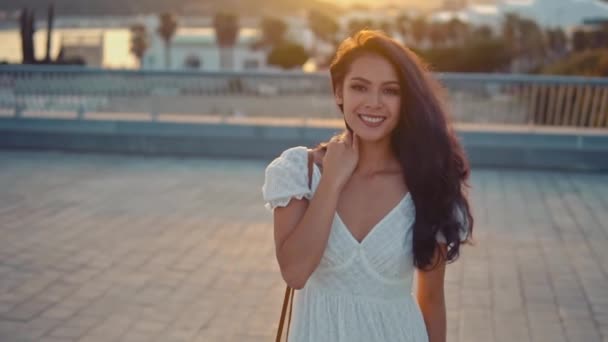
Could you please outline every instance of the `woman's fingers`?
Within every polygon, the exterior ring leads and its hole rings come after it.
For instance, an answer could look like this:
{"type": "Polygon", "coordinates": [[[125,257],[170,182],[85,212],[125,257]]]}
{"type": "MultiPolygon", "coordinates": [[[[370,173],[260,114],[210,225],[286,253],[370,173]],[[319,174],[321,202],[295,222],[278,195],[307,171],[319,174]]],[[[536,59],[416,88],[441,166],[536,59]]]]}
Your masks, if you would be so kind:
{"type": "Polygon", "coordinates": [[[352,148],[356,151],[358,151],[359,140],[358,136],[354,133],[352,135],[352,145],[351,143],[352,148]]]}
{"type": "Polygon", "coordinates": [[[350,146],[352,143],[352,132],[351,132],[347,130],[346,134],[345,135],[345,139],[344,143],[345,142],[347,146],[350,146]]]}

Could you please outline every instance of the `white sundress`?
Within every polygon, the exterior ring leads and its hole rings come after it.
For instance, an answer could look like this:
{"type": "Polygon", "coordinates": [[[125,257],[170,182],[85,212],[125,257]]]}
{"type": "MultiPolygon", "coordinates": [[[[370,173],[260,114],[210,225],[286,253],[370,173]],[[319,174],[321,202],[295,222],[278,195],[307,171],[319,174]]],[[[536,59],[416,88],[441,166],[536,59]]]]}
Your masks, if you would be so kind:
{"type": "MultiPolygon", "coordinates": [[[[389,213],[380,220],[360,244],[346,227],[336,211],[332,224],[327,246],[319,265],[311,275],[303,289],[295,291],[291,324],[288,338],[290,342],[338,342],[377,341],[426,342],[428,337],[422,314],[412,291],[414,271],[412,248],[412,228],[415,211],[409,192],[389,213]]],[[[317,166],[313,166],[311,190],[308,186],[307,148],[303,145],[287,149],[267,166],[262,192],[266,208],[271,211],[278,206],[286,206],[292,198],[311,199],[320,181],[321,173],[317,166]]],[[[445,241],[441,235],[438,239],[445,241]]]]}

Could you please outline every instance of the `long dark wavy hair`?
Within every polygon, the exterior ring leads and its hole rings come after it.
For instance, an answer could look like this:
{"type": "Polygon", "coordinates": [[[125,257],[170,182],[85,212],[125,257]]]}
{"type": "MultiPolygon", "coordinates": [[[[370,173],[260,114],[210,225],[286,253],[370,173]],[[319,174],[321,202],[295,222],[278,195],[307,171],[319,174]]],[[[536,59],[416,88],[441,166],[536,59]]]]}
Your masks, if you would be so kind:
{"type": "MultiPolygon", "coordinates": [[[[464,151],[448,119],[448,115],[443,103],[443,91],[441,86],[432,76],[428,68],[411,50],[379,31],[362,30],[341,43],[330,66],[331,81],[334,91],[341,86],[352,62],[360,55],[372,53],[383,57],[391,63],[398,75],[402,97],[398,123],[391,135],[391,146],[403,170],[403,177],[415,206],[415,220],[413,228],[413,244],[414,264],[418,269],[426,270],[434,268],[442,258],[437,258],[433,262],[438,243],[435,237],[438,232],[442,232],[447,244],[447,255],[440,255],[447,262],[453,262],[459,257],[461,243],[472,243],[473,219],[467,196],[468,182],[470,170],[464,151]],[[461,234],[467,237],[461,241],[461,234]]],[[[327,142],[322,142],[317,148],[326,149],[327,142]]],[[[346,134],[346,130],[337,135],[342,138],[346,134]]],[[[347,130],[353,130],[346,124],[347,130]]],[[[339,106],[343,113],[343,106],[339,106]]]]}

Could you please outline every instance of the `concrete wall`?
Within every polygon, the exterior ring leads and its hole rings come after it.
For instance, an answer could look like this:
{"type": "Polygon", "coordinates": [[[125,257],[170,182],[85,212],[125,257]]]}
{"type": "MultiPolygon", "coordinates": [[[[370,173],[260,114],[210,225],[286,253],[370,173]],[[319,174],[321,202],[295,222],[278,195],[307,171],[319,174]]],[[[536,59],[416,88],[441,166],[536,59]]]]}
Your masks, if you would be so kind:
{"type": "MultiPolygon", "coordinates": [[[[312,146],[338,132],[340,128],[320,128],[316,127],[221,123],[188,123],[145,121],[52,119],[42,118],[12,118],[0,118],[0,149],[47,149],[86,152],[107,152],[112,153],[235,158],[253,158],[269,160],[288,147],[299,145],[312,146]]],[[[599,171],[608,171],[608,130],[525,128],[502,126],[459,126],[458,131],[473,167],[501,167],[599,171]]]]}

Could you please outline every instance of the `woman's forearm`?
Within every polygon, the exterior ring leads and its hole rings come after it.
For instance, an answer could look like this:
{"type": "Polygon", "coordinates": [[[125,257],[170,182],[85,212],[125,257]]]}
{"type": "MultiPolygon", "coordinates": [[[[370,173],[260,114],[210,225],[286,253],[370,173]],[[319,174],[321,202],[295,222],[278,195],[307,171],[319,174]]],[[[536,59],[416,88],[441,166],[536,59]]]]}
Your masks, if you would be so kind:
{"type": "Polygon", "coordinates": [[[296,226],[281,245],[278,250],[280,263],[284,278],[289,279],[290,286],[297,289],[302,288],[319,263],[325,250],[331,227],[334,217],[340,190],[337,186],[321,177],[321,180],[304,214],[296,226]]]}
{"type": "Polygon", "coordinates": [[[442,295],[441,298],[418,299],[419,303],[427,330],[429,338],[429,342],[446,342],[446,333],[447,327],[445,301],[442,295]]]}

